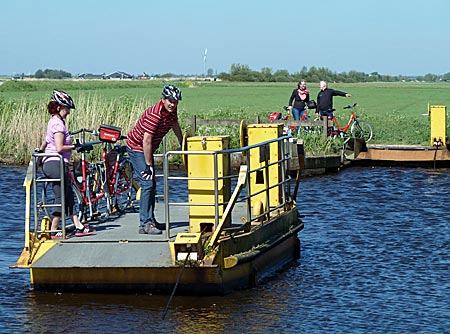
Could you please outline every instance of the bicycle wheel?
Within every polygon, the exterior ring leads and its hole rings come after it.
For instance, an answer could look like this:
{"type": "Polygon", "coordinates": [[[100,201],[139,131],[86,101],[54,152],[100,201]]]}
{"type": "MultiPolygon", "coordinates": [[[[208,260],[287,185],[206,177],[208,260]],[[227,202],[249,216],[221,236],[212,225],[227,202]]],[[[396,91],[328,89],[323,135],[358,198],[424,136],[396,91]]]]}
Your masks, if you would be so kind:
{"type": "Polygon", "coordinates": [[[83,202],[83,196],[81,192],[78,187],[74,184],[72,180],[71,181],[71,185],[74,196],[75,206],[75,212],[78,216],[78,217],[81,223],[82,222],[87,219],[86,210],[86,209],[83,202]]]}
{"type": "Polygon", "coordinates": [[[367,122],[362,120],[356,119],[355,120],[351,126],[351,130],[352,137],[364,139],[367,143],[368,142],[372,139],[373,135],[373,133],[372,126],[367,122]]]}
{"type": "Polygon", "coordinates": [[[115,186],[114,185],[115,194],[113,198],[113,204],[114,208],[118,210],[119,213],[125,213],[126,209],[130,207],[136,196],[135,190],[133,186],[133,169],[131,163],[128,158],[124,158],[120,163],[117,173],[117,176],[115,186]]]}
{"type": "MultiPolygon", "coordinates": [[[[55,198],[53,193],[52,186],[50,182],[45,182],[42,191],[42,203],[44,215],[49,217],[51,220],[52,216],[52,212],[55,207],[55,198]]],[[[86,209],[83,203],[82,195],[79,189],[71,182],[72,189],[74,194],[74,198],[76,205],[76,209],[78,209],[77,214],[80,221],[83,221],[83,219],[86,219],[86,209]]],[[[65,218],[69,218],[68,216],[65,218]]]]}
{"type": "Polygon", "coordinates": [[[103,164],[98,163],[96,164],[90,164],[90,172],[87,177],[88,190],[89,196],[90,210],[90,214],[91,218],[95,219],[101,222],[104,222],[108,220],[110,213],[110,198],[108,193],[106,189],[106,178],[105,169],[103,164]]]}

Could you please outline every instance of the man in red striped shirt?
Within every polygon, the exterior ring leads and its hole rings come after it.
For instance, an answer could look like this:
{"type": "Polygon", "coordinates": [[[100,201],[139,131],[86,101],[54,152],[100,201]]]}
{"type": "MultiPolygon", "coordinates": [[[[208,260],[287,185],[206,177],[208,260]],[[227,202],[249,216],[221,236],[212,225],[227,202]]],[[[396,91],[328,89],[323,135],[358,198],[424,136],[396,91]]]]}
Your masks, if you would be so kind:
{"type": "Polygon", "coordinates": [[[156,182],[154,176],[154,159],[153,155],[164,137],[172,128],[181,145],[182,139],[182,132],[178,121],[177,108],[178,103],[182,98],[181,90],[173,85],[165,85],[162,91],[162,96],[159,102],[147,109],[127,136],[127,150],[132,164],[136,174],[138,183],[141,188],[140,207],[139,211],[140,217],[140,223],[138,232],[141,234],[161,234],[165,228],[165,224],[160,224],[156,221],[154,213],[156,189],[156,182]]]}

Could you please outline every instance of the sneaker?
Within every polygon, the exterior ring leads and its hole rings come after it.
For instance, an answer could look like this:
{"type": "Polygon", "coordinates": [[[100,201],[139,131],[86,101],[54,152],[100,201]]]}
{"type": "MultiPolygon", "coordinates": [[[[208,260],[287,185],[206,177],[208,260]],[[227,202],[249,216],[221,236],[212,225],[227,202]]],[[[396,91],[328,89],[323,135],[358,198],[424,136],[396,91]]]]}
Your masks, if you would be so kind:
{"type": "Polygon", "coordinates": [[[139,227],[138,233],[140,234],[144,234],[157,235],[162,234],[162,231],[156,228],[155,225],[150,223],[151,224],[144,224],[144,225],[139,227]]]}
{"type": "Polygon", "coordinates": [[[59,232],[51,232],[51,239],[62,239],[62,231],[57,231],[59,232]]]}
{"type": "Polygon", "coordinates": [[[96,230],[95,230],[91,228],[87,225],[86,224],[83,228],[79,229],[77,228],[75,231],[75,236],[79,237],[84,236],[91,235],[96,233],[96,230]]]}
{"type": "MultiPolygon", "coordinates": [[[[51,232],[51,239],[62,239],[63,236],[62,231],[57,231],[59,232],[51,232]]],[[[72,235],[72,233],[68,232],[66,232],[66,239],[70,238],[72,235]]]]}

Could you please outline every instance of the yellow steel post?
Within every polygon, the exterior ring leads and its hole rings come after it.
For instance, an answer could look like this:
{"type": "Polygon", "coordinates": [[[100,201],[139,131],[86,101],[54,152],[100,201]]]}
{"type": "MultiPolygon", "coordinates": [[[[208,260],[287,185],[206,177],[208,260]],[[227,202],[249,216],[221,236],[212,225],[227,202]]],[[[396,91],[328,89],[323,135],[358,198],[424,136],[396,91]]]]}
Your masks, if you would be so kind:
{"type": "MultiPolygon", "coordinates": [[[[265,189],[267,182],[269,187],[281,182],[281,164],[276,164],[268,167],[268,181],[266,178],[266,172],[263,170],[250,173],[250,194],[252,197],[252,206],[263,204],[263,208],[267,210],[267,193],[263,192],[257,195],[253,196],[252,195],[265,189]]],[[[280,160],[281,158],[281,142],[278,141],[267,145],[268,151],[264,146],[256,148],[250,149],[250,170],[252,170],[280,160]]],[[[252,145],[280,137],[283,132],[283,124],[253,124],[248,126],[248,146],[252,145]]],[[[280,205],[282,198],[282,187],[278,186],[269,190],[269,206],[274,207],[280,205]]]]}
{"type": "Polygon", "coordinates": [[[446,106],[428,105],[428,113],[430,120],[430,145],[438,145],[440,146],[446,144],[446,106]]]}
{"type": "MultiPolygon", "coordinates": [[[[223,178],[230,175],[230,159],[229,154],[217,154],[217,172],[215,173],[214,160],[214,154],[193,154],[187,154],[188,193],[189,203],[189,215],[190,233],[201,232],[214,232],[216,225],[215,205],[216,203],[215,184],[217,184],[218,221],[220,221],[227,203],[231,195],[231,180],[223,178]],[[209,178],[209,180],[201,179],[193,179],[196,178],[209,178]],[[216,173],[218,179],[214,180],[216,173]],[[208,203],[210,206],[203,206],[208,203]],[[202,204],[202,206],[197,205],[202,204]]],[[[211,152],[229,149],[230,136],[217,136],[213,137],[203,136],[187,137],[187,151],[200,151],[211,152]]],[[[227,226],[232,222],[229,218],[225,225],[227,226]]]]}

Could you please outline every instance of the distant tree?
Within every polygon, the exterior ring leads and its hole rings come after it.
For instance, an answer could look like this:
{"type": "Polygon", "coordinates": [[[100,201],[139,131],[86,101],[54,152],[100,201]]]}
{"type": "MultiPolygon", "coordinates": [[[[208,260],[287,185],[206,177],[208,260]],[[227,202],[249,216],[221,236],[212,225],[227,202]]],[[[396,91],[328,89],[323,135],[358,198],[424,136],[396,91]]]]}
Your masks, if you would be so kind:
{"type": "Polygon", "coordinates": [[[232,76],[239,75],[249,75],[251,71],[248,65],[244,65],[237,63],[235,63],[231,65],[230,73],[232,76]]]}
{"type": "Polygon", "coordinates": [[[248,65],[244,65],[236,63],[235,63],[231,65],[230,74],[230,80],[233,81],[255,81],[255,78],[253,74],[255,72],[251,70],[248,65]]]}
{"type": "MultiPolygon", "coordinates": [[[[327,68],[323,67],[318,67],[320,68],[316,68],[315,71],[316,75],[321,79],[319,80],[324,80],[330,82],[335,82],[336,80],[336,74],[327,68]]],[[[313,67],[311,67],[310,69],[310,73],[312,71],[313,67]]]]}
{"type": "Polygon", "coordinates": [[[207,71],[207,76],[210,77],[214,76],[214,70],[211,68],[210,67],[207,71]]]}
{"type": "Polygon", "coordinates": [[[434,74],[429,73],[424,76],[424,80],[430,82],[434,82],[439,81],[439,77],[435,74],[434,74]]]}
{"type": "Polygon", "coordinates": [[[352,71],[351,70],[348,74],[346,82],[365,82],[366,80],[366,74],[362,72],[352,71]]]}
{"type": "Polygon", "coordinates": [[[225,72],[220,72],[222,73],[219,73],[217,77],[222,80],[227,81],[231,81],[231,76],[230,74],[225,72]]]}
{"type": "Polygon", "coordinates": [[[62,70],[46,69],[43,71],[39,69],[40,70],[36,71],[35,76],[37,78],[58,79],[60,79],[71,78],[72,76],[70,73],[62,70]]]}
{"type": "Polygon", "coordinates": [[[450,81],[450,73],[447,73],[443,74],[441,79],[444,81],[450,81]]]}
{"type": "Polygon", "coordinates": [[[37,70],[34,76],[39,79],[44,78],[44,72],[40,69],[38,70],[37,70]]]}
{"type": "Polygon", "coordinates": [[[346,82],[350,83],[357,82],[372,82],[376,81],[385,82],[408,81],[418,80],[431,82],[444,81],[450,81],[450,72],[443,75],[429,74],[421,77],[382,75],[377,72],[373,72],[369,74],[353,70],[347,72],[336,73],[325,67],[317,67],[313,66],[308,69],[304,65],[299,73],[290,74],[287,70],[278,70],[274,72],[271,68],[263,67],[260,72],[251,70],[249,66],[244,64],[231,64],[230,73],[221,72],[218,76],[219,79],[229,81],[239,81],[244,82],[248,81],[263,82],[282,82],[297,81],[304,79],[309,82],[318,82],[322,80],[330,82],[346,82]]]}
{"type": "Polygon", "coordinates": [[[288,82],[293,80],[293,79],[287,70],[277,70],[273,75],[274,80],[277,82],[288,82]]]}
{"type": "Polygon", "coordinates": [[[267,67],[265,67],[261,69],[261,71],[262,81],[267,82],[269,82],[274,81],[272,73],[272,69],[267,67]]]}
{"type": "Polygon", "coordinates": [[[308,71],[307,75],[308,77],[308,81],[314,82],[318,82],[326,79],[321,78],[320,74],[318,72],[316,67],[314,66],[312,66],[308,71]]]}

